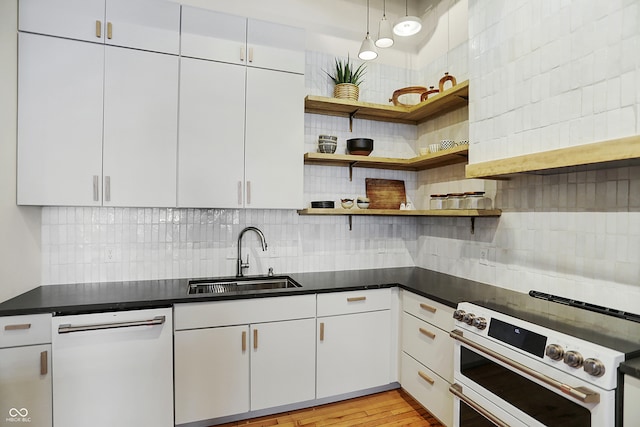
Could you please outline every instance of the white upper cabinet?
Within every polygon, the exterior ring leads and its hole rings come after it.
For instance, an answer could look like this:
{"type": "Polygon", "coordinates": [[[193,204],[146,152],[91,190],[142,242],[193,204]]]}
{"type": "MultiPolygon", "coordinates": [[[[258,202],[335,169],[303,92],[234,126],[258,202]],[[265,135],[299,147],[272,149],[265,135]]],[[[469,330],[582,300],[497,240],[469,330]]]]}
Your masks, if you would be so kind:
{"type": "Polygon", "coordinates": [[[181,56],[238,64],[246,64],[246,40],[247,18],[182,5],[181,48],[181,56]]]}
{"type": "Polygon", "coordinates": [[[182,6],[182,32],[181,55],[191,57],[231,63],[295,73],[304,74],[305,60],[305,33],[303,29],[206,10],[187,6],[182,6]]]}
{"type": "Polygon", "coordinates": [[[180,5],[176,3],[152,0],[19,0],[19,30],[23,31],[74,39],[173,54],[178,54],[179,50],[180,15],[180,5]]]}
{"type": "Polygon", "coordinates": [[[249,66],[278,70],[301,74],[305,73],[305,33],[303,29],[257,20],[249,19],[247,33],[247,60],[249,66]]]}
{"type": "Polygon", "coordinates": [[[104,53],[103,47],[75,41],[24,33],[19,33],[18,121],[17,168],[17,204],[24,205],[100,206],[101,202],[102,161],[103,85],[104,53]]]}

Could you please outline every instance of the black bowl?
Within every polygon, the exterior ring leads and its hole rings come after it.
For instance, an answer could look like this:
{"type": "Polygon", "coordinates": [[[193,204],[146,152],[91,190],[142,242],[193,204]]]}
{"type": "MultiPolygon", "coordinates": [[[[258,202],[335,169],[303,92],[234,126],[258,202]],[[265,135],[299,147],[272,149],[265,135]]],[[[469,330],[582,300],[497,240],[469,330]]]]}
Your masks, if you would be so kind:
{"type": "Polygon", "coordinates": [[[365,138],[356,138],[352,139],[347,139],[347,151],[352,155],[361,155],[368,156],[373,150],[373,139],[365,138]]]}

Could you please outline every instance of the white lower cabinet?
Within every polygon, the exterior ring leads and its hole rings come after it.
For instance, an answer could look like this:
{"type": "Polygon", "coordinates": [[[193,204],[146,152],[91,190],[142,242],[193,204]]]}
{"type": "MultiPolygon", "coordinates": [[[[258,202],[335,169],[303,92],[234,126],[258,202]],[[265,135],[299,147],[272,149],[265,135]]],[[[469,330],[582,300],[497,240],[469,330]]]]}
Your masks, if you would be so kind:
{"type": "Polygon", "coordinates": [[[624,382],[623,415],[623,426],[633,426],[640,425],[640,407],[637,402],[640,402],[640,379],[629,375],[624,375],[624,382]]]}
{"type": "Polygon", "coordinates": [[[51,343],[51,333],[50,328],[51,314],[0,317],[0,426],[32,425],[42,427],[52,427],[51,343]]]}
{"type": "Polygon", "coordinates": [[[207,420],[315,399],[315,295],[184,304],[175,305],[176,326],[175,337],[175,392],[176,424],[207,420]]]}
{"type": "Polygon", "coordinates": [[[392,373],[391,367],[392,363],[391,302],[391,289],[381,289],[379,290],[353,291],[318,295],[317,390],[317,399],[329,397],[389,384],[392,373]]]}
{"type": "Polygon", "coordinates": [[[63,316],[57,316],[52,319],[53,412],[55,427],[85,427],[89,425],[96,427],[137,427],[141,426],[170,427],[174,426],[173,407],[173,389],[172,312],[169,308],[63,316]]]}
{"type": "Polygon", "coordinates": [[[401,386],[422,405],[445,425],[450,427],[453,423],[453,396],[448,390],[449,386],[453,381],[453,355],[454,345],[453,341],[449,336],[449,331],[453,329],[453,309],[442,304],[403,290],[402,295],[402,302],[403,308],[401,328],[402,349],[401,364],[401,386]]]}

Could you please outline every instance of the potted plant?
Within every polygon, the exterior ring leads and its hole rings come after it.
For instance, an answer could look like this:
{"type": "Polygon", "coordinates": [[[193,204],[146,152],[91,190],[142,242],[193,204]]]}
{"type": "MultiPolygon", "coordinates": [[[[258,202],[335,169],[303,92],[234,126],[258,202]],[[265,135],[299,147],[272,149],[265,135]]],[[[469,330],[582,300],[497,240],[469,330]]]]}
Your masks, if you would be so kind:
{"type": "Polygon", "coordinates": [[[334,97],[337,98],[358,100],[359,94],[359,86],[363,81],[362,79],[365,73],[366,69],[365,63],[363,63],[356,68],[350,61],[349,56],[346,60],[335,59],[335,69],[333,75],[325,71],[325,73],[335,82],[334,93],[334,97]]]}

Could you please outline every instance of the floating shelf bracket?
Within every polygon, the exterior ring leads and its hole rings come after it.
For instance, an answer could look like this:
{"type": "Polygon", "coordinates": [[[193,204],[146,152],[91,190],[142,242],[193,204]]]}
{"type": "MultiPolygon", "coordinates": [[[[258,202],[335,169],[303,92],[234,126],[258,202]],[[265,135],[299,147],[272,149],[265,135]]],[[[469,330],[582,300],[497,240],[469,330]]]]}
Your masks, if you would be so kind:
{"type": "Polygon", "coordinates": [[[349,231],[352,231],[352,215],[348,215],[349,231]]]}
{"type": "Polygon", "coordinates": [[[470,231],[472,235],[475,234],[475,217],[470,217],[471,225],[470,231]]]}
{"type": "Polygon", "coordinates": [[[358,111],[357,109],[349,114],[349,131],[352,132],[353,132],[353,120],[358,111]]]}

